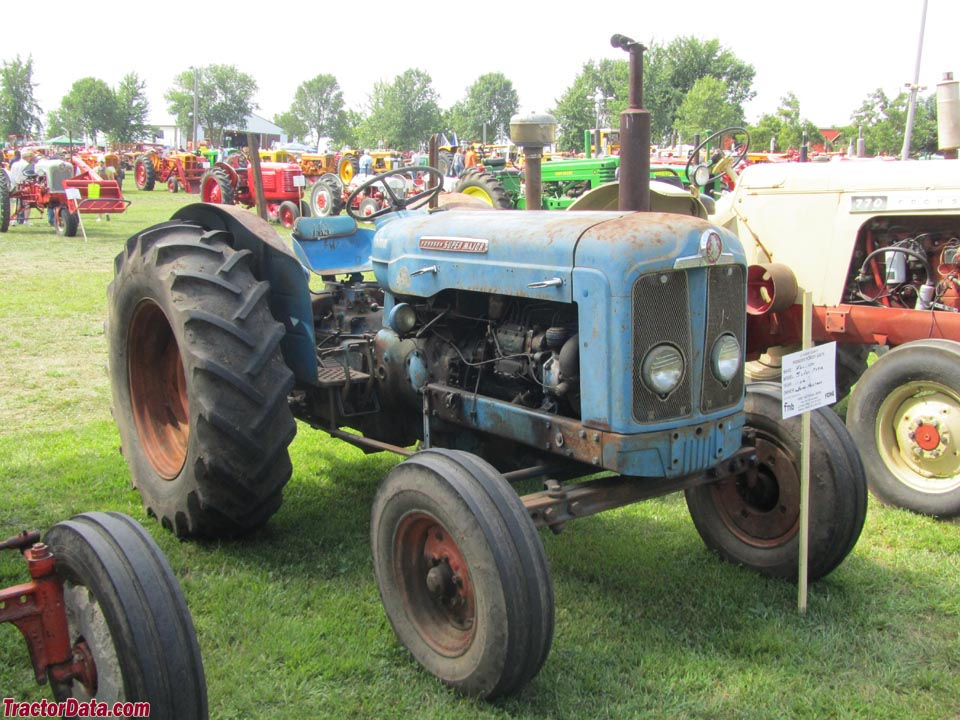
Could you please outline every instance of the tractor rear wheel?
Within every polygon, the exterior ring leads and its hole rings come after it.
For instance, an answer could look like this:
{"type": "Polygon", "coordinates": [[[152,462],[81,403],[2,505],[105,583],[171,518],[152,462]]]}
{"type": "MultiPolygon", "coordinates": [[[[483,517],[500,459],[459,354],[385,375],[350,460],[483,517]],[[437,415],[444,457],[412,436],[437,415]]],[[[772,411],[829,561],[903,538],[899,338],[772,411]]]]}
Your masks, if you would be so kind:
{"type": "Polygon", "coordinates": [[[235,205],[235,189],[227,172],[221,168],[214,167],[206,171],[201,178],[200,185],[200,191],[201,201],[217,204],[235,205]]]}
{"type": "Polygon", "coordinates": [[[70,212],[67,206],[63,205],[57,208],[55,212],[55,229],[58,234],[68,237],[75,237],[79,227],[79,212],[70,212]]]}
{"type": "MultiPolygon", "coordinates": [[[[685,492],[689,513],[706,546],[727,561],[750,568],[767,576],[796,580],[798,575],[800,488],[800,417],[780,420],[781,408],[780,386],[773,383],[756,383],[747,386],[745,439],[755,447],[756,461],[741,474],[689,489],[685,492]]],[[[867,504],[866,478],[852,439],[830,409],[822,408],[811,413],[811,470],[809,556],[808,577],[811,581],[821,578],[837,567],[853,548],[863,527],[867,504]]]]}
{"type": "Polygon", "coordinates": [[[0,168],[0,232],[7,232],[9,228],[10,218],[10,192],[6,172],[0,168]]]}
{"type": "Polygon", "coordinates": [[[453,162],[453,153],[446,151],[439,151],[438,156],[438,162],[440,171],[446,176],[450,174],[453,162]]]}
{"type": "Polygon", "coordinates": [[[156,180],[156,172],[151,157],[145,154],[138,157],[135,162],[134,168],[135,182],[138,189],[142,191],[153,191],[156,180]]]}
{"type": "Polygon", "coordinates": [[[359,172],[359,163],[356,157],[352,154],[347,154],[342,157],[339,162],[337,175],[344,185],[348,185],[359,172]]]}
{"type": "Polygon", "coordinates": [[[208,716],[206,685],[201,655],[189,609],[171,568],[153,539],[133,519],[118,513],[83,513],[53,526],[43,538],[55,557],[57,574],[61,579],[71,647],[84,664],[92,669],[86,684],[79,678],[51,683],[56,701],[96,699],[111,705],[116,702],[150,702],[151,717],[172,720],[205,720],[208,716]]]}
{"type": "Polygon", "coordinates": [[[554,595],[544,548],[523,503],[502,475],[481,458],[463,451],[431,449],[419,452],[392,469],[384,479],[374,499],[371,515],[371,539],[375,576],[386,614],[399,640],[427,670],[447,684],[468,695],[490,698],[520,691],[540,670],[549,652],[554,628],[554,595]]]}
{"type": "Polygon", "coordinates": [[[286,398],[294,376],[285,364],[279,346],[285,330],[269,313],[267,282],[257,282],[248,266],[249,251],[234,251],[229,234],[174,221],[151,227],[130,239],[115,261],[116,275],[108,290],[108,354],[113,400],[113,414],[119,426],[123,452],[147,510],[179,536],[233,536],[259,527],[280,507],[282,489],[292,474],[288,448],[297,430],[286,398]]]}
{"type": "Polygon", "coordinates": [[[883,355],[864,374],[851,396],[846,419],[869,474],[871,492],[884,503],[937,517],[952,517],[960,515],[960,454],[957,449],[960,433],[960,343],[942,339],[926,339],[902,345],[883,355]]]}
{"type": "Polygon", "coordinates": [[[284,201],[279,207],[278,214],[278,218],[281,225],[287,229],[292,229],[296,221],[300,216],[300,211],[296,203],[289,201],[284,201]]]}
{"type": "Polygon", "coordinates": [[[509,195],[499,180],[489,172],[474,171],[462,174],[453,191],[479,198],[495,209],[513,209],[514,207],[509,195]]]}

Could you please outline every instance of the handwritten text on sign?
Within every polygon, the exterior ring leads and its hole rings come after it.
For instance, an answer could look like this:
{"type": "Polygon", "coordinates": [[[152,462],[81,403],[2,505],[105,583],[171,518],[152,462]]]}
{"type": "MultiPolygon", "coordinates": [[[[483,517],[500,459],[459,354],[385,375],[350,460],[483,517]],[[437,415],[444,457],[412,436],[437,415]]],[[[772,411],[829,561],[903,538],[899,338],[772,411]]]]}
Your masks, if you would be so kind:
{"type": "Polygon", "coordinates": [[[836,366],[836,343],[832,342],[787,355],[782,358],[782,415],[784,419],[810,411],[836,402],[835,370],[836,366]]]}

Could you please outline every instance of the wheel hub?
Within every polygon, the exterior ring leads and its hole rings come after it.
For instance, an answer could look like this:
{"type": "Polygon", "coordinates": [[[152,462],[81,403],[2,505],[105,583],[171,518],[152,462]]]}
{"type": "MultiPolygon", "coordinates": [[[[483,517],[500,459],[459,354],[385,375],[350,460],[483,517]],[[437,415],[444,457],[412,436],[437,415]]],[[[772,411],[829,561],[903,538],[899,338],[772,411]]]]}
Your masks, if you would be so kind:
{"type": "Polygon", "coordinates": [[[904,483],[922,492],[945,492],[960,486],[960,448],[954,440],[960,436],[960,397],[951,389],[936,383],[918,381],[905,384],[889,395],[880,406],[877,418],[878,449],[887,467],[904,483]]]}
{"type": "Polygon", "coordinates": [[[759,547],[769,547],[781,544],[796,533],[799,514],[800,483],[792,456],[783,448],[771,441],[758,438],[756,442],[756,462],[750,465],[745,472],[715,484],[713,488],[717,507],[723,520],[730,530],[743,542],[759,547]]]}
{"type": "Polygon", "coordinates": [[[418,512],[407,516],[398,527],[394,542],[395,571],[403,591],[406,611],[424,641],[436,651],[449,657],[456,657],[463,654],[471,644],[475,628],[475,599],[474,590],[465,558],[448,531],[432,516],[418,512]]]}

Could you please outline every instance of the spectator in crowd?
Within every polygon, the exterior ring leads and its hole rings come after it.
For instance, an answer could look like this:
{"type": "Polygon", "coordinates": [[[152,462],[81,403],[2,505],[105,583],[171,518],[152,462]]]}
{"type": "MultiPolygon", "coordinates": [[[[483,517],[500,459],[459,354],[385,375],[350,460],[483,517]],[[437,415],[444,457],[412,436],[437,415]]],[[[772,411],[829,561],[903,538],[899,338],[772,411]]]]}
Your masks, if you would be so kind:
{"type": "Polygon", "coordinates": [[[467,149],[465,153],[464,162],[465,168],[473,167],[477,165],[477,154],[471,144],[467,149]]]}
{"type": "Polygon", "coordinates": [[[452,173],[454,177],[458,177],[463,171],[465,166],[464,163],[464,156],[461,147],[458,146],[452,160],[452,173]]]}
{"type": "MultiPolygon", "coordinates": [[[[15,188],[22,183],[30,176],[35,175],[35,158],[34,153],[30,150],[25,150],[22,155],[19,150],[15,152],[14,162],[11,165],[10,171],[12,187],[15,188]]],[[[26,210],[18,197],[15,219],[16,224],[21,225],[30,225],[27,219],[26,210]]]]}
{"type": "Polygon", "coordinates": [[[359,169],[361,174],[366,175],[373,175],[373,159],[368,149],[364,149],[359,161],[359,169]]]}

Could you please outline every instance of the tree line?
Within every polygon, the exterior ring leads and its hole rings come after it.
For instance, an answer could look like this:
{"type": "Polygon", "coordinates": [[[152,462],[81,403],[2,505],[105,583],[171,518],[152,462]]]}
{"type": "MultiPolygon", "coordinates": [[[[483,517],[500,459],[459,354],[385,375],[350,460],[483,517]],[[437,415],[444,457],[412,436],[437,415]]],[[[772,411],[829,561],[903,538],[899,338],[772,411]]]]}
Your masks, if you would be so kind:
{"type": "MultiPolygon", "coordinates": [[[[419,149],[432,133],[455,133],[462,139],[495,141],[506,137],[510,117],[518,111],[519,97],[511,81],[500,72],[481,74],[451,108],[442,109],[428,72],[411,67],[390,80],[374,83],[366,108],[347,108],[336,76],[322,73],[298,85],[289,108],[272,118],[288,136],[314,143],[328,137],[334,146],[389,147],[401,150],[419,149]]],[[[775,136],[778,150],[798,149],[804,136],[812,143],[824,142],[817,127],[802,114],[795,94],[788,92],[773,113],[764,113],[755,125],[745,125],[744,104],[754,97],[755,68],[715,40],[681,36],[667,43],[651,43],[644,56],[644,104],[650,112],[654,143],[690,142],[696,134],[738,125],[749,128],[754,149],[767,149],[775,136]]],[[[147,126],[149,109],[143,81],[132,71],[114,88],[94,77],[79,79],[46,118],[47,135],[95,136],[102,131],[113,142],[124,143],[150,139],[155,130],[147,126]]],[[[220,146],[225,129],[238,129],[255,109],[256,79],[232,65],[212,65],[179,72],[165,96],[170,112],[188,137],[192,133],[194,105],[203,137],[220,146]]],[[[549,110],[558,120],[558,147],[563,150],[582,150],[584,129],[617,126],[619,113],[628,102],[628,60],[589,60],[549,110]]],[[[842,130],[841,143],[851,142],[862,128],[868,154],[900,153],[905,123],[908,93],[887,97],[881,89],[868,93],[842,130]]],[[[45,129],[34,93],[32,57],[23,60],[18,56],[0,67],[0,127],[4,135],[37,136],[45,129]]],[[[918,99],[912,147],[914,153],[936,152],[936,97],[934,93],[918,99]]]]}

